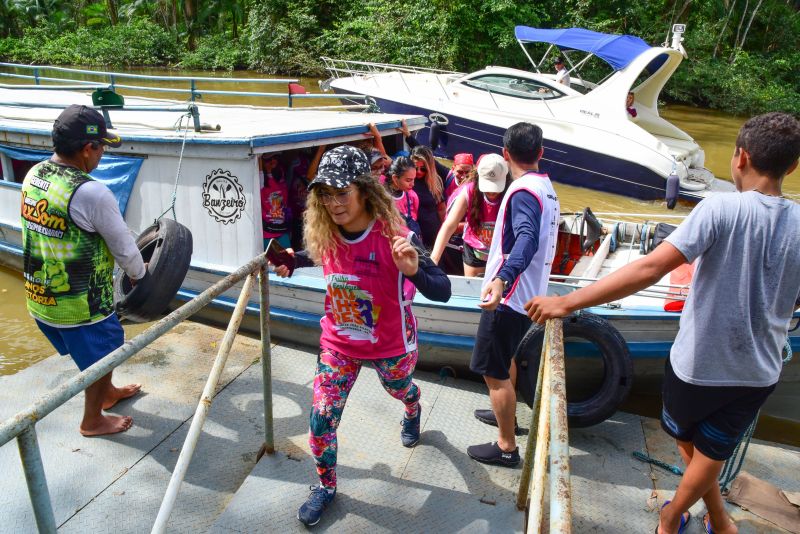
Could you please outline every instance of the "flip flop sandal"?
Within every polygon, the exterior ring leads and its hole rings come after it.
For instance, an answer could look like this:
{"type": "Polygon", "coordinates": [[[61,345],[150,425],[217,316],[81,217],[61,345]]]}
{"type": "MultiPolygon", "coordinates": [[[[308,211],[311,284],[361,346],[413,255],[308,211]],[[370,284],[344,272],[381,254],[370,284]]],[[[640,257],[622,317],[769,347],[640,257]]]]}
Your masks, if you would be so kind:
{"type": "MultiPolygon", "coordinates": [[[[688,510],[685,515],[681,515],[679,527],[678,534],[683,534],[687,527],[691,518],[691,514],[688,510]]],[[[668,500],[662,505],[662,509],[668,505],[672,501],[668,500]]],[[[658,530],[659,524],[657,524],[655,528],[655,534],[658,534],[658,530]]],[[[710,530],[706,532],[711,532],[710,530]]],[[[709,523],[710,526],[710,520],[709,523]]]]}
{"type": "Polygon", "coordinates": [[[703,517],[702,519],[702,523],[704,527],[706,534],[714,534],[710,522],[710,514],[706,513],[703,517]]]}

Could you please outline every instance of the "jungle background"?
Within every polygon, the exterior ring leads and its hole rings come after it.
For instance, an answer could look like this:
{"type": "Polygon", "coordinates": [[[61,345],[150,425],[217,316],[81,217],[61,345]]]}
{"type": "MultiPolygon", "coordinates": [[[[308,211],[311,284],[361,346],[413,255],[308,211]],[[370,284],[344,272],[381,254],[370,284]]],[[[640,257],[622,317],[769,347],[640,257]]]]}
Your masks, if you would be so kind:
{"type": "Polygon", "coordinates": [[[515,24],[546,28],[582,27],[602,32],[635,34],[654,46],[666,42],[672,23],[687,24],[684,45],[689,55],[661,94],[667,101],[711,108],[742,115],[777,110],[800,114],[800,0],[549,0],[537,1],[499,0],[0,0],[0,60],[17,63],[90,66],[117,70],[144,67],[223,70],[251,69],[274,74],[324,77],[320,56],[469,71],[493,64],[528,69],[528,62],[514,38],[515,24]]]}

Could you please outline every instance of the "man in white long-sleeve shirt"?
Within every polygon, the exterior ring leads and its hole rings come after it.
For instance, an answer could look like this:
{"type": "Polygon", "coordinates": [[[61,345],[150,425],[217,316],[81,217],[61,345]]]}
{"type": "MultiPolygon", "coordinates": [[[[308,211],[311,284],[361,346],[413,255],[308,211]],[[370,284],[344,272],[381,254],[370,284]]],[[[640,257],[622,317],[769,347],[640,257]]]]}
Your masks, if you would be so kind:
{"type": "MultiPolygon", "coordinates": [[[[96,168],[107,146],[120,147],[121,139],[107,129],[102,115],[87,106],[71,105],[55,121],[52,134],[55,153],[51,158],[36,165],[26,175],[22,188],[21,217],[23,231],[24,271],[27,307],[40,329],[61,355],[70,354],[80,370],[84,370],[124,344],[124,332],[114,311],[113,294],[113,272],[115,260],[134,283],[146,276],[147,271],[141,255],[121,215],[116,198],[105,185],[93,179],[88,173],[96,168]]],[[[133,424],[130,416],[103,415],[102,411],[139,392],[139,383],[115,388],[111,371],[86,389],[84,415],[79,430],[85,437],[126,431],[133,424]]]]}

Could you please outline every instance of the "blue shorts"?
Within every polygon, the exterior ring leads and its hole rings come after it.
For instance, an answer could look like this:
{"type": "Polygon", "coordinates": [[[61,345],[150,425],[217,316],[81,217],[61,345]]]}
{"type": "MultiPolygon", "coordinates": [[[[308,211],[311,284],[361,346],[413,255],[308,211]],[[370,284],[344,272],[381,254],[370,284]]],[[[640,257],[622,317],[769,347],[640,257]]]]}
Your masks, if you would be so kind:
{"type": "Polygon", "coordinates": [[[713,460],[724,461],[731,457],[741,437],[758,414],[759,410],[776,386],[758,387],[730,386],[700,386],[684,382],[676,376],[669,360],[667,358],[662,392],[663,404],[661,423],[662,429],[677,440],[692,443],[697,450],[713,460]]]}
{"type": "Polygon", "coordinates": [[[124,331],[115,313],[107,318],[99,322],[87,325],[64,328],[55,327],[36,320],[36,324],[54,347],[62,355],[70,355],[80,370],[83,371],[124,344],[124,331]]]}

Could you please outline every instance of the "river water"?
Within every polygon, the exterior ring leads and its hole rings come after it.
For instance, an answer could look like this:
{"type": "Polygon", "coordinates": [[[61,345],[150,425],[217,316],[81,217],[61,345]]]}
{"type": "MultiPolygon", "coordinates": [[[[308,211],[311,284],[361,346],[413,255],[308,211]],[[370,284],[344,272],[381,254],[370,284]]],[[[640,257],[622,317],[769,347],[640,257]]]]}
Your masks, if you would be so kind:
{"type": "MultiPolygon", "coordinates": [[[[40,333],[25,309],[22,279],[19,274],[0,268],[0,318],[4,322],[0,333],[0,375],[12,374],[54,353],[52,347],[40,333]]],[[[664,117],[696,139],[706,152],[706,166],[718,177],[730,180],[730,162],[734,143],[738,130],[746,118],[728,115],[720,112],[684,106],[664,106],[661,111],[664,117]]],[[[618,212],[664,214],[666,209],[663,201],[644,201],[555,183],[563,212],[579,211],[588,205],[596,212],[618,212]]],[[[765,438],[800,445],[800,423],[793,423],[762,417],[758,434],[765,438]]],[[[625,408],[631,411],[657,416],[660,409],[660,398],[657,384],[639,384],[625,408]]],[[[274,92],[285,92],[285,87],[266,86],[255,83],[199,83],[199,89],[274,92]]],[[[211,103],[266,105],[286,106],[285,99],[276,99],[267,104],[255,97],[237,97],[218,95],[205,95],[203,101],[211,103]]],[[[800,385],[793,383],[794,391],[780,396],[786,400],[775,406],[776,416],[798,419],[793,408],[800,397],[800,385]]],[[[784,195],[800,202],[800,170],[784,180],[784,195]]],[[[227,74],[197,71],[180,71],[181,76],[227,77],[227,74]]],[[[319,93],[318,79],[302,78],[299,82],[312,92],[319,93]]],[[[240,71],[235,73],[236,78],[264,78],[263,73],[240,71]]],[[[154,69],[136,71],[144,74],[173,75],[178,73],[154,69]]],[[[335,103],[331,101],[306,100],[298,103],[307,106],[335,103]]],[[[687,214],[692,206],[679,204],[673,212],[687,214]]],[[[125,328],[129,336],[141,330],[141,326],[125,328]]],[[[170,85],[175,88],[185,88],[188,84],[175,82],[170,85]]],[[[141,96],[153,97],[153,92],[140,92],[141,96]]],[[[137,94],[133,90],[123,94],[137,94]]]]}

